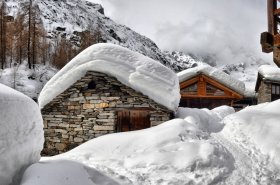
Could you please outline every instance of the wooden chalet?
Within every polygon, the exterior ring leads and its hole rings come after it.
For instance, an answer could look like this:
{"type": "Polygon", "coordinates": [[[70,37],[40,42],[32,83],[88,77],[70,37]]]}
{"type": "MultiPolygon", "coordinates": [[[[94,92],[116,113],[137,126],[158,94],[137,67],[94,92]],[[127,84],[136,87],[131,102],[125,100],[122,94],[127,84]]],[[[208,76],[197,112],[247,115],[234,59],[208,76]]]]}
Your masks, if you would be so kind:
{"type": "Polygon", "coordinates": [[[180,107],[203,108],[207,108],[211,109],[220,106],[225,105],[234,106],[235,102],[243,99],[243,95],[240,90],[237,90],[237,88],[233,88],[233,84],[227,84],[226,79],[231,79],[227,81],[239,85],[243,83],[233,79],[228,75],[221,71],[217,72],[217,69],[208,66],[206,67],[198,67],[189,69],[178,73],[179,78],[180,82],[180,90],[181,96],[180,107]],[[216,75],[212,75],[210,74],[212,70],[216,71],[216,75]],[[223,77],[225,80],[221,80],[223,77]]]}

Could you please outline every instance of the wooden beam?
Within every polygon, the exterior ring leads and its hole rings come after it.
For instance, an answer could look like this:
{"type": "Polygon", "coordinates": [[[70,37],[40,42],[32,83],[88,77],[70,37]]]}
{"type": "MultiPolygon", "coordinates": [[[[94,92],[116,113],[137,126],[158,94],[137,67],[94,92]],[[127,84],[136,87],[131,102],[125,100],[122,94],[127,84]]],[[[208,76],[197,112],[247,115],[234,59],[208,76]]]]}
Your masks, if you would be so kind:
{"type": "Polygon", "coordinates": [[[277,32],[277,25],[275,17],[274,12],[277,8],[277,0],[267,0],[267,7],[268,23],[268,32],[272,34],[273,35],[275,35],[277,32]]]}
{"type": "Polygon", "coordinates": [[[275,47],[279,47],[280,45],[280,34],[276,34],[275,36],[274,34],[273,43],[274,48],[275,47]]]}
{"type": "Polygon", "coordinates": [[[238,98],[231,96],[216,96],[200,95],[191,95],[182,93],[181,96],[183,98],[188,98],[193,99],[197,98],[212,99],[228,99],[233,100],[238,99],[238,98]]]}
{"type": "Polygon", "coordinates": [[[237,93],[231,89],[227,87],[226,86],[221,84],[213,79],[205,75],[203,75],[206,81],[207,82],[216,87],[220,89],[225,91],[225,92],[227,91],[233,94],[235,97],[240,99],[244,97],[238,93],[237,93]]]}
{"type": "Polygon", "coordinates": [[[199,80],[199,77],[197,76],[193,78],[180,83],[180,89],[183,89],[193,84],[199,80]]]}

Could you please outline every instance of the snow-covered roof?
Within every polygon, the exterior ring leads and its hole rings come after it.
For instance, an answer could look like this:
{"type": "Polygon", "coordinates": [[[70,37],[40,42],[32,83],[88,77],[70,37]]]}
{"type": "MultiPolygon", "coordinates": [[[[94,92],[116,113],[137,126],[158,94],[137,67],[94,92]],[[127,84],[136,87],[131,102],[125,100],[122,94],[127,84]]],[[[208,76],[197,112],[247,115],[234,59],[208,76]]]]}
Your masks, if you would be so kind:
{"type": "Polygon", "coordinates": [[[178,78],[179,76],[179,81],[182,82],[190,79],[198,75],[199,74],[203,74],[215,80],[231,89],[241,94],[242,95],[244,95],[245,89],[245,83],[233,78],[229,75],[222,71],[216,68],[212,67],[208,65],[203,65],[201,66],[200,66],[188,69],[177,73],[178,78]]]}
{"type": "Polygon", "coordinates": [[[73,59],[54,76],[47,83],[42,90],[38,99],[40,107],[42,108],[57,96],[68,88],[85,75],[87,71],[94,71],[104,73],[115,77],[124,84],[146,95],[153,100],[171,110],[176,110],[180,100],[180,94],[178,78],[174,72],[160,63],[143,55],[117,45],[105,43],[100,44],[96,44],[88,48],[82,52],[73,59]]]}
{"type": "Polygon", "coordinates": [[[259,75],[260,73],[265,79],[275,81],[280,81],[280,68],[276,67],[277,66],[267,65],[263,65],[258,68],[259,75]]]}

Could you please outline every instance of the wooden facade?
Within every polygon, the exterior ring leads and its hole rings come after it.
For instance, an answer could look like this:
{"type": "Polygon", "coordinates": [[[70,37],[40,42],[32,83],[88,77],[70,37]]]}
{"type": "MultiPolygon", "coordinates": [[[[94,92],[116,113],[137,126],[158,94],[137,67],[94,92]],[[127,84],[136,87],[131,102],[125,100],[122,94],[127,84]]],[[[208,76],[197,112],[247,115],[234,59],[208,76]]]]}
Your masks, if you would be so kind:
{"type": "Polygon", "coordinates": [[[239,100],[243,98],[243,96],[237,92],[220,83],[213,79],[203,74],[198,74],[198,75],[192,78],[182,82],[180,84],[181,99],[180,104],[181,107],[202,108],[207,108],[211,109],[222,105],[226,105],[233,106],[235,101],[239,100]]]}

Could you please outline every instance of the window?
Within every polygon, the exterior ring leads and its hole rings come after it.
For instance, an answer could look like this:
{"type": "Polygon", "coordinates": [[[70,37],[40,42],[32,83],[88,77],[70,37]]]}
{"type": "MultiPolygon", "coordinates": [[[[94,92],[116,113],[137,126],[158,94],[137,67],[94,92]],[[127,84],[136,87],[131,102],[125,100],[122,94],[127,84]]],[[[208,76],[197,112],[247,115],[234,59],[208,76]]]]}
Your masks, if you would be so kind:
{"type": "Polygon", "coordinates": [[[96,83],[93,81],[91,81],[88,85],[88,89],[95,89],[96,87],[96,83]]]}
{"type": "Polygon", "coordinates": [[[224,96],[225,94],[225,92],[224,91],[219,89],[212,85],[208,83],[206,85],[206,94],[209,95],[220,96],[224,96]]]}
{"type": "Polygon", "coordinates": [[[193,95],[197,95],[197,91],[198,87],[197,89],[197,83],[195,83],[181,90],[181,94],[182,93],[193,95]]]}
{"type": "Polygon", "coordinates": [[[271,87],[272,88],[271,91],[272,89],[271,94],[271,101],[273,101],[279,99],[280,99],[280,85],[278,84],[272,84],[271,87]]]}

